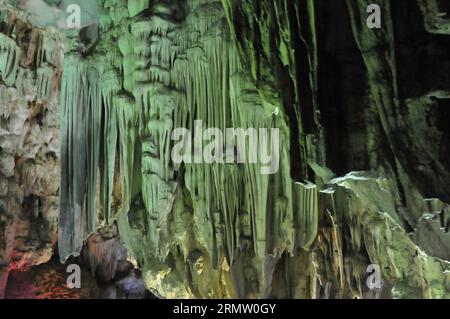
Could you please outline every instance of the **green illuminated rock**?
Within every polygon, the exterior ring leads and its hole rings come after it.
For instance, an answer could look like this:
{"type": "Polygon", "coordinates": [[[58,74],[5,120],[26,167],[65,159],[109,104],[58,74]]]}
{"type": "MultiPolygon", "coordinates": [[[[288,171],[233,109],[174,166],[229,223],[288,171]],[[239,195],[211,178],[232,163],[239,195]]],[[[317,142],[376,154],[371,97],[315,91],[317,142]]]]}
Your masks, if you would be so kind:
{"type": "MultiPolygon", "coordinates": [[[[420,249],[402,227],[416,229],[418,218],[428,212],[422,186],[414,178],[421,175],[408,162],[405,150],[400,147],[404,135],[414,149],[428,147],[408,137],[423,135],[421,126],[406,127],[415,118],[413,100],[403,100],[412,108],[410,115],[395,115],[400,104],[393,66],[394,32],[388,1],[382,2],[385,32],[364,28],[367,3],[349,0],[347,5],[335,5],[341,12],[348,43],[361,50],[359,72],[363,73],[367,94],[344,96],[356,103],[367,103],[361,121],[366,124],[366,131],[345,136],[348,156],[338,158],[330,136],[345,124],[336,124],[326,113],[331,106],[319,104],[325,93],[320,86],[324,72],[320,65],[327,25],[320,18],[333,10],[320,1],[192,1],[155,2],[105,1],[103,14],[110,17],[108,25],[103,25],[100,40],[89,56],[77,58],[75,51],[66,58],[67,82],[62,108],[87,119],[80,125],[78,117],[65,116],[73,122],[62,126],[75,129],[68,138],[87,140],[87,150],[77,150],[67,157],[76,165],[71,179],[79,207],[63,211],[61,216],[72,216],[68,223],[62,219],[61,229],[71,234],[60,233],[60,249],[63,258],[80,250],[83,238],[97,227],[117,220],[120,234],[132,258],[143,271],[146,287],[158,296],[183,298],[266,297],[370,297],[365,281],[368,264],[380,264],[384,285],[374,296],[446,298],[448,263],[420,249]],[[260,175],[260,164],[174,164],[171,159],[171,131],[178,126],[193,132],[195,120],[201,120],[206,127],[280,128],[280,168],[275,175],[260,175]],[[339,164],[353,156],[361,156],[368,164],[339,164]],[[330,179],[348,170],[371,170],[337,179],[330,179]],[[86,210],[88,222],[86,232],[81,218],[86,210]]],[[[435,178],[432,188],[443,200],[446,190],[437,190],[439,183],[435,178]]],[[[351,114],[347,109],[341,117],[350,125],[351,114]]],[[[428,146],[431,158],[436,151],[428,146]]]]}
{"type": "MultiPolygon", "coordinates": [[[[82,253],[85,242],[91,243],[91,268],[101,269],[103,277],[113,278],[117,263],[107,249],[119,249],[116,241],[98,247],[92,244],[97,235],[116,225],[133,264],[142,270],[145,287],[161,298],[450,298],[449,216],[450,188],[449,141],[450,60],[446,53],[449,20],[441,13],[449,8],[442,1],[380,0],[331,1],[327,0],[168,0],[164,1],[100,0],[81,10],[93,12],[80,30],[64,32],[66,47],[60,91],[61,172],[58,252],[62,261],[82,253]],[[262,162],[228,163],[219,151],[220,163],[208,164],[194,156],[194,163],[176,163],[170,153],[175,143],[171,136],[174,129],[182,127],[195,135],[197,120],[206,128],[279,129],[279,164],[275,174],[261,174],[262,162]],[[382,29],[367,28],[367,5],[374,3],[381,7],[382,29]],[[379,266],[381,285],[371,290],[367,283],[369,265],[379,266]]],[[[26,41],[10,38],[3,23],[0,47],[0,82],[12,87],[21,68],[18,57],[23,54],[26,41]]],[[[43,95],[51,94],[52,65],[37,67],[38,88],[43,95]]],[[[52,56],[55,44],[45,34],[40,56],[52,56]]],[[[248,160],[253,155],[247,142],[244,154],[248,160]]],[[[34,60],[23,58],[22,64],[34,65],[34,60]]],[[[193,147],[206,149],[209,141],[193,147]]],[[[233,149],[240,147],[234,139],[233,149]]]]}

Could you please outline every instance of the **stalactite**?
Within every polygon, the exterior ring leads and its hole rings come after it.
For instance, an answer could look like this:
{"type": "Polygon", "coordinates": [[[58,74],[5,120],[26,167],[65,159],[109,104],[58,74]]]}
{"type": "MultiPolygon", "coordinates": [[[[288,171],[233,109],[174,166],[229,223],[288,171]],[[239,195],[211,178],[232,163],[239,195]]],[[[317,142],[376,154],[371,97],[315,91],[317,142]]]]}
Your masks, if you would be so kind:
{"type": "MultiPolygon", "coordinates": [[[[370,165],[362,167],[372,172],[354,173],[338,178],[326,167],[329,160],[350,161],[354,158],[334,158],[324,133],[329,124],[341,119],[321,119],[334,105],[319,105],[319,51],[326,47],[315,18],[323,6],[317,1],[268,1],[198,0],[151,2],[150,1],[105,1],[99,39],[85,57],[71,51],[66,59],[62,88],[63,125],[60,251],[62,259],[77,254],[86,235],[117,220],[120,235],[130,254],[142,270],[147,287],[161,297],[290,297],[303,298],[364,296],[363,278],[367,264],[376,263],[386,266],[383,272],[387,287],[396,296],[446,296],[447,263],[429,256],[416,246],[401,227],[407,223],[416,227],[415,219],[427,206],[416,188],[410,187],[411,196],[402,194],[413,183],[406,171],[410,165],[397,136],[406,133],[398,83],[392,5],[390,1],[381,1],[386,31],[362,30],[368,1],[349,1],[338,6],[349,14],[351,29],[345,36],[359,51],[365,84],[360,84],[363,97],[354,98],[365,107],[358,118],[371,147],[370,165]],[[227,163],[219,150],[218,163],[205,163],[202,154],[192,162],[174,163],[170,153],[174,143],[170,136],[174,128],[185,128],[193,140],[199,120],[205,128],[217,128],[223,133],[228,128],[279,130],[279,169],[273,174],[262,174],[263,164],[249,162],[255,151],[248,145],[233,157],[246,156],[246,163],[227,163]],[[413,271],[407,271],[406,264],[413,263],[413,271]],[[89,222],[83,224],[85,211],[89,222]],[[414,273],[421,274],[416,281],[414,273]]],[[[182,154],[205,148],[209,144],[202,139],[200,145],[184,144],[182,154]]],[[[345,105],[342,120],[348,121],[355,108],[345,105]]],[[[94,249],[94,259],[106,253],[94,249]]],[[[275,138],[269,134],[267,138],[269,144],[275,138]]],[[[233,150],[238,148],[238,142],[233,140],[233,150]]],[[[39,82],[46,88],[45,78],[39,82]]]]}
{"type": "MultiPolygon", "coordinates": [[[[168,10],[164,5],[152,7],[154,14],[148,17],[139,17],[129,21],[130,33],[120,32],[117,39],[122,63],[71,56],[67,57],[63,82],[63,105],[66,133],[63,139],[63,151],[77,139],[86,141],[87,158],[75,161],[76,156],[68,150],[63,152],[63,174],[74,184],[62,187],[60,254],[63,259],[78,252],[84,235],[81,210],[87,210],[87,233],[114,219],[111,212],[116,145],[117,137],[121,187],[119,226],[120,234],[131,253],[146,272],[155,267],[157,260],[162,266],[178,246],[184,253],[184,260],[200,265],[211,264],[210,276],[224,272],[240,272],[239,266],[233,270],[227,269],[245,253],[254,263],[251,271],[261,286],[245,292],[267,294],[275,264],[265,258],[269,255],[276,260],[286,251],[294,254],[310,246],[317,233],[317,194],[314,188],[291,182],[289,167],[289,128],[283,117],[283,109],[272,99],[261,99],[261,93],[244,75],[237,48],[231,43],[220,2],[189,1],[186,9],[189,14],[183,22],[165,20],[158,10],[168,10]],[[189,163],[174,165],[170,159],[171,133],[174,128],[186,126],[193,133],[195,121],[202,121],[205,128],[215,127],[225,132],[228,127],[280,129],[280,170],[273,176],[261,174],[262,163],[245,163],[234,165],[189,163]],[[184,235],[170,226],[172,219],[185,223],[192,213],[191,231],[184,235]],[[116,81],[115,71],[107,72],[101,68],[109,63],[123,73],[123,83],[116,81]],[[100,179],[101,213],[98,217],[95,203],[97,184],[100,179]],[[85,127],[77,127],[74,116],[84,117],[85,127]],[[81,194],[86,194],[86,208],[82,208],[84,204],[81,194]],[[115,82],[111,84],[107,80],[110,74],[115,82]],[[81,184],[86,180],[87,190],[81,184]]],[[[253,155],[248,141],[243,155],[249,160],[253,155]]],[[[107,36],[99,44],[99,48],[112,48],[107,36]]],[[[129,8],[132,16],[141,9],[129,8]]],[[[171,281],[178,276],[173,273],[171,281]]]]}
{"type": "Polygon", "coordinates": [[[87,101],[89,97],[88,86],[86,76],[85,65],[75,57],[66,56],[64,63],[64,75],[62,80],[61,101],[61,176],[66,177],[62,179],[60,191],[60,214],[58,239],[58,249],[62,263],[71,255],[77,256],[81,250],[84,237],[83,215],[84,217],[84,199],[86,191],[86,139],[85,106],[90,105],[87,101]]]}
{"type": "Polygon", "coordinates": [[[48,99],[54,91],[53,81],[54,81],[55,72],[53,67],[45,65],[46,66],[42,65],[37,71],[37,75],[36,84],[38,90],[38,94],[41,98],[48,99]]]}
{"type": "Polygon", "coordinates": [[[61,211],[59,241],[59,251],[61,260],[65,260],[71,255],[77,256],[81,250],[84,238],[88,234],[95,231],[102,224],[108,225],[112,222],[111,209],[116,152],[117,128],[116,112],[113,96],[119,89],[121,85],[115,72],[95,68],[99,65],[96,60],[84,59],[76,55],[65,57],[64,74],[62,81],[61,102],[62,106],[62,147],[61,174],[66,177],[61,186],[61,211]],[[96,205],[96,193],[98,182],[101,190],[100,201],[101,207],[99,216],[96,205]],[[84,225],[84,214],[87,210],[87,226],[84,225]]]}
{"type": "Polygon", "coordinates": [[[8,86],[12,86],[15,84],[17,73],[19,68],[20,62],[22,56],[22,52],[20,48],[16,44],[14,40],[2,33],[0,33],[0,80],[4,82],[8,86]]]}

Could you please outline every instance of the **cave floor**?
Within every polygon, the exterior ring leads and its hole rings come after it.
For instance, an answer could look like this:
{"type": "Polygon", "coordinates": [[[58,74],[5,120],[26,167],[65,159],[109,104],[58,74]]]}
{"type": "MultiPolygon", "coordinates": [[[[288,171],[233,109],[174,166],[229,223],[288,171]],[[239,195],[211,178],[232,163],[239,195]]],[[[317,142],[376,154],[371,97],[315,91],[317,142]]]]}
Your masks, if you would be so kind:
{"type": "Polygon", "coordinates": [[[88,271],[82,269],[83,286],[79,289],[69,289],[66,284],[66,279],[69,274],[66,273],[66,267],[53,258],[50,262],[24,270],[14,270],[9,273],[8,282],[5,292],[5,299],[82,299],[95,298],[99,293],[99,288],[95,280],[88,271]]]}

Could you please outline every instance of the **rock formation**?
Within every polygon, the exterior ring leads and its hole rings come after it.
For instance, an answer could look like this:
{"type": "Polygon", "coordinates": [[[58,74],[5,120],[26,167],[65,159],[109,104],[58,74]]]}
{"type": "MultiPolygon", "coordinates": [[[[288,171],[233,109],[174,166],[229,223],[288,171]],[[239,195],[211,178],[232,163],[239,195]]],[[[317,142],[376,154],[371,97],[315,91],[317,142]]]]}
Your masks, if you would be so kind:
{"type": "MultiPolygon", "coordinates": [[[[98,10],[76,31],[32,27],[30,23],[10,13],[20,11],[3,3],[0,45],[1,115],[1,192],[0,257],[5,270],[12,265],[17,251],[23,251],[23,238],[34,236],[36,224],[24,231],[19,220],[29,223],[36,218],[52,229],[42,233],[55,234],[55,196],[59,193],[58,253],[62,262],[81,255],[95,275],[108,282],[131,263],[141,270],[146,288],[160,298],[450,298],[450,223],[449,98],[449,6],[441,0],[291,0],[97,0],[98,10]],[[273,174],[264,174],[263,162],[249,160],[254,156],[251,136],[247,136],[244,149],[237,138],[227,139],[227,149],[243,151],[230,154],[210,145],[213,136],[193,145],[189,142],[201,127],[224,131],[228,128],[278,129],[279,136],[259,134],[259,143],[277,144],[279,152],[264,154],[278,163],[273,174]],[[193,149],[213,156],[213,164],[195,155],[191,162],[174,162],[173,154],[175,128],[184,128],[183,156],[193,149]],[[381,28],[367,27],[368,5],[377,4],[381,10],[381,28]],[[383,282],[373,290],[367,284],[369,265],[378,268],[383,282]],[[50,146],[61,143],[60,153],[50,146]],[[60,164],[60,175],[53,170],[60,164]],[[58,124],[61,134],[53,132],[58,124]],[[60,113],[59,124],[53,117],[60,113]]],[[[31,264],[46,262],[56,238],[38,239],[39,246],[29,248],[34,258],[16,257],[31,264]]],[[[64,12],[64,0],[57,9],[64,12]]]]}
{"type": "Polygon", "coordinates": [[[2,7],[0,23],[0,201],[0,299],[6,285],[9,271],[44,263],[50,259],[57,240],[57,229],[59,206],[58,194],[60,177],[59,169],[60,155],[59,120],[59,91],[63,57],[63,46],[58,33],[46,32],[32,26],[19,12],[2,7]]]}

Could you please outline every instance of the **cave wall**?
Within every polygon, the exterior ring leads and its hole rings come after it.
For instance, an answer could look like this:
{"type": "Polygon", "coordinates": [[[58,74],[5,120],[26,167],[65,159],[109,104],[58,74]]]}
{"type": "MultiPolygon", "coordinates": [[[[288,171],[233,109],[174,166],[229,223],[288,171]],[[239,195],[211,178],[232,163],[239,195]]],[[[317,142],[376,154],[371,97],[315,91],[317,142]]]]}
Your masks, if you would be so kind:
{"type": "Polygon", "coordinates": [[[8,278],[8,273],[13,270],[21,270],[47,262],[51,257],[57,241],[57,228],[59,209],[59,200],[58,195],[60,175],[59,170],[59,156],[60,152],[59,135],[59,84],[62,68],[63,49],[58,33],[47,32],[34,27],[28,22],[26,16],[14,8],[4,6],[1,11],[0,26],[0,212],[0,298],[2,298],[8,278]]]}

